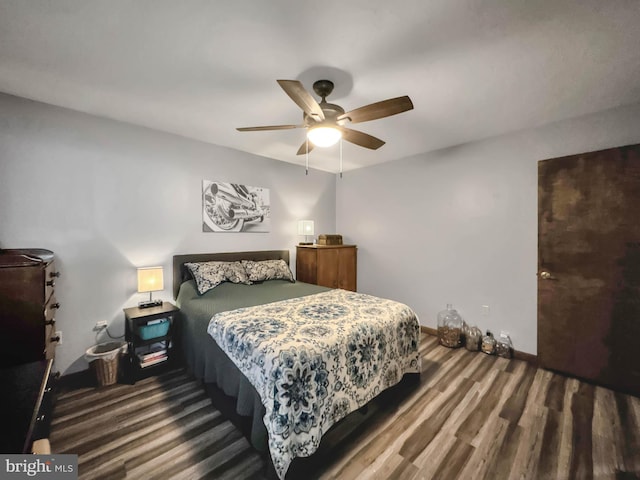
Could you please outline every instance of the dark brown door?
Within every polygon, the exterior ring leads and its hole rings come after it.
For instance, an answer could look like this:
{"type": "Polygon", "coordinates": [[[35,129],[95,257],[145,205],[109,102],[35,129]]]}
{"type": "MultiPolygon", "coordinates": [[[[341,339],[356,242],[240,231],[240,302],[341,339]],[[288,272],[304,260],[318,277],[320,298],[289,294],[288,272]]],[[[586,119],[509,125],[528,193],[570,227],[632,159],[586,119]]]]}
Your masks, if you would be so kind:
{"type": "Polygon", "coordinates": [[[538,165],[538,218],[538,357],[542,366],[601,384],[640,395],[640,144],[542,161],[538,165]]]}

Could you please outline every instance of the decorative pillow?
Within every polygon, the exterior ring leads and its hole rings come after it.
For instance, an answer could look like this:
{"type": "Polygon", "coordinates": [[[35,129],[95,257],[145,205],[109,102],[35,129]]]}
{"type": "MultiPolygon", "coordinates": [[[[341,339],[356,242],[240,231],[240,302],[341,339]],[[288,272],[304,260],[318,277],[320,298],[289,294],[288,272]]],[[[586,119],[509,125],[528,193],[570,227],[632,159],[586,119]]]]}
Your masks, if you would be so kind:
{"type": "Polygon", "coordinates": [[[233,262],[210,262],[213,263],[218,263],[223,264],[226,280],[235,283],[251,284],[249,279],[248,275],[244,267],[240,261],[233,262]]]}
{"type": "Polygon", "coordinates": [[[196,283],[198,291],[201,295],[214,288],[225,281],[225,277],[224,270],[217,266],[206,263],[184,263],[191,273],[196,283]]]}
{"type": "Polygon", "coordinates": [[[270,260],[258,261],[242,260],[242,263],[246,271],[251,282],[256,282],[268,280],[280,279],[287,280],[291,282],[295,282],[293,275],[287,264],[284,260],[281,259],[277,260],[270,260]]]}
{"type": "Polygon", "coordinates": [[[209,262],[184,263],[191,273],[196,283],[199,294],[203,294],[224,282],[229,281],[235,283],[241,283],[250,284],[249,278],[243,266],[240,262],[224,262],[213,261],[209,262]]]}

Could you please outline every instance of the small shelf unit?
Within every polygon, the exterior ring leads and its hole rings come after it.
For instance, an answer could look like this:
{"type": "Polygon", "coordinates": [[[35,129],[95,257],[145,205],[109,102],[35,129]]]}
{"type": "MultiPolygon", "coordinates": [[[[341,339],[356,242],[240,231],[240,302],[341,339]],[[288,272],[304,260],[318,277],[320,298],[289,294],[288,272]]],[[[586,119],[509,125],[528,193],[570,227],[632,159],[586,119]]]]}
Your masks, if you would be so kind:
{"type": "Polygon", "coordinates": [[[133,307],[124,309],[125,317],[125,336],[128,346],[128,376],[132,383],[148,374],[156,374],[170,366],[175,366],[177,359],[176,344],[178,324],[177,315],[180,309],[169,302],[164,302],[161,306],[146,308],[133,307]]]}

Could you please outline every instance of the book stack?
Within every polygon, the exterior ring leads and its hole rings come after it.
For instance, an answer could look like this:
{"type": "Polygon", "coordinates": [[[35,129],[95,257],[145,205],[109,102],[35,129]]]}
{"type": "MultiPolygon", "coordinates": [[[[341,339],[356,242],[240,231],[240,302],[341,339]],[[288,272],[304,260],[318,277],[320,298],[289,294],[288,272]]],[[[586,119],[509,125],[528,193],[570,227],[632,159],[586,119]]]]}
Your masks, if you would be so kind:
{"type": "Polygon", "coordinates": [[[168,353],[167,348],[160,347],[159,349],[152,349],[145,353],[138,353],[138,356],[141,368],[144,368],[164,362],[168,360],[168,353]]]}

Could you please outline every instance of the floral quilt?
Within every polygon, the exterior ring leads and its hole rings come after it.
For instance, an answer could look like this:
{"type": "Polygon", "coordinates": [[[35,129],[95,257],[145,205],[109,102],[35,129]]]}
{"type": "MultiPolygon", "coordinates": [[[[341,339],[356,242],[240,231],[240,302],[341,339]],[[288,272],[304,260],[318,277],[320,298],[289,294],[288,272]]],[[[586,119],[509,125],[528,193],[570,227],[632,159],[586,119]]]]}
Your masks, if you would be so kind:
{"type": "Polygon", "coordinates": [[[311,455],[318,447],[322,436],[334,423],[365,404],[384,390],[398,383],[405,373],[421,371],[418,351],[420,330],[416,314],[406,305],[393,301],[359,293],[338,289],[302,297],[219,313],[211,319],[207,331],[258,391],[266,410],[264,421],[269,437],[269,446],[274,466],[279,477],[283,479],[293,458],[311,455]]]}

